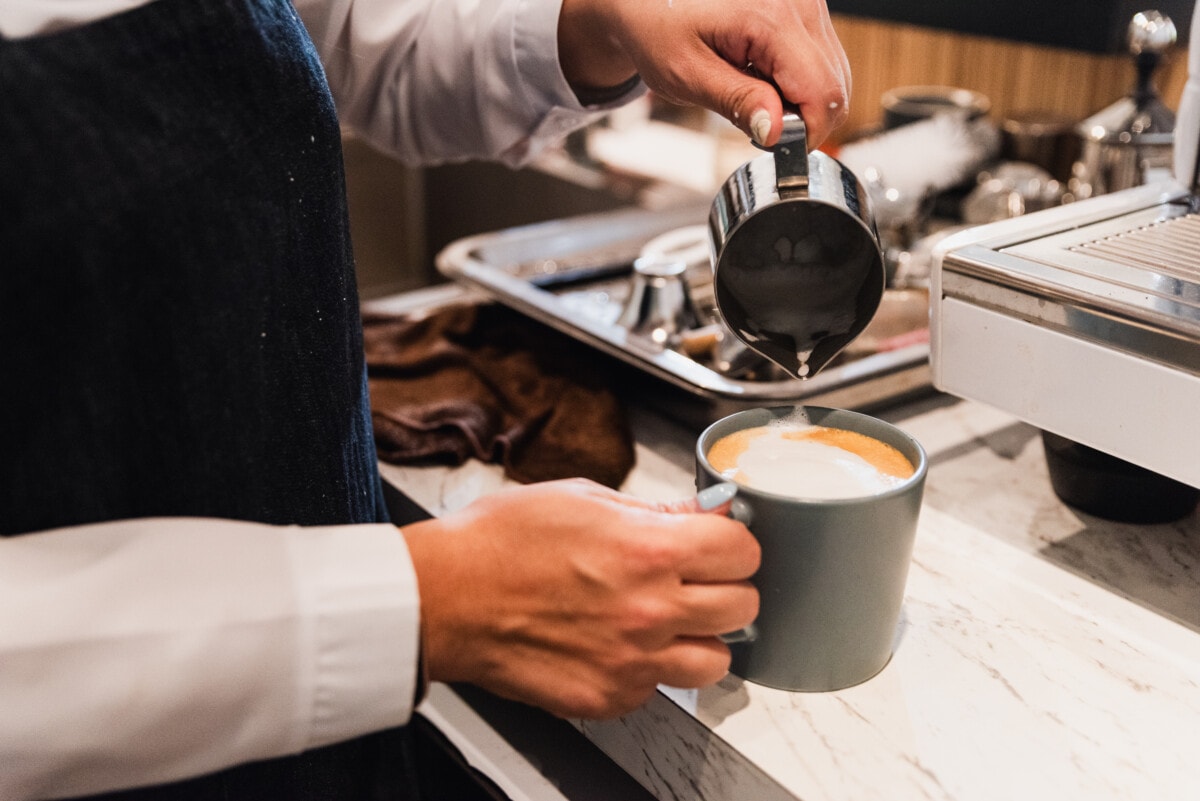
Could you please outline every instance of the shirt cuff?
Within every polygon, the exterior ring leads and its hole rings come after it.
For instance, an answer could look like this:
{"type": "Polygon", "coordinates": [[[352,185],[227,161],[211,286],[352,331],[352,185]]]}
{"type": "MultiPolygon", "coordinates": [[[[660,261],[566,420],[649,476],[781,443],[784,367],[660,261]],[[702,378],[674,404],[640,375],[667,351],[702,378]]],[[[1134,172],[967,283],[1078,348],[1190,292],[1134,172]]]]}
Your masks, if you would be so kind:
{"type": "Polygon", "coordinates": [[[513,85],[522,92],[521,105],[530,109],[540,109],[540,119],[529,135],[507,152],[501,154],[501,160],[512,166],[518,166],[528,161],[548,144],[559,140],[568,133],[596,120],[601,112],[623,105],[648,91],[638,76],[621,86],[612,94],[605,92],[604,97],[578,96],[563,74],[559,63],[557,27],[562,2],[539,2],[535,0],[517,0],[511,25],[514,66],[513,85]]]}
{"type": "Polygon", "coordinates": [[[318,747],[373,731],[404,724],[411,716],[418,687],[419,627],[419,601],[415,573],[403,538],[395,525],[381,524],[296,529],[289,548],[302,625],[299,634],[301,675],[298,716],[309,719],[307,742],[297,744],[302,749],[318,747]]]}
{"type": "Polygon", "coordinates": [[[584,92],[582,97],[572,88],[562,72],[558,50],[558,22],[561,11],[561,2],[541,2],[537,0],[520,0],[517,5],[513,25],[513,50],[515,54],[518,74],[526,77],[526,85],[533,96],[528,99],[533,105],[582,112],[614,107],[629,102],[644,93],[646,89],[639,76],[635,76],[620,86],[584,92]]]}

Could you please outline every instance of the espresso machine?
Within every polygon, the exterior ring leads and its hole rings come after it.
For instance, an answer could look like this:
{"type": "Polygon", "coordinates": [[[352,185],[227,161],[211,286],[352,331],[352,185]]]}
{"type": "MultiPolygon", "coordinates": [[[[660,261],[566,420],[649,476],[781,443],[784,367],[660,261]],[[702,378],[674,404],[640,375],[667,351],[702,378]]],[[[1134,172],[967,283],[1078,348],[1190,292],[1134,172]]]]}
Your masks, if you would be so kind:
{"type": "Polygon", "coordinates": [[[1189,77],[1174,130],[1173,177],[966,231],[943,242],[935,255],[931,291],[931,365],[934,385],[942,391],[993,405],[1043,430],[1053,488],[1066,502],[1101,516],[1138,522],[1162,522],[1192,513],[1200,493],[1200,372],[1200,186],[1196,168],[1200,146],[1200,8],[1192,17],[1189,77]],[[1064,443],[1108,459],[1109,465],[1062,461],[1064,443]],[[1107,508],[1133,499],[1140,512],[1107,508]],[[1137,480],[1109,479],[1119,473],[1137,476],[1137,480]]]}

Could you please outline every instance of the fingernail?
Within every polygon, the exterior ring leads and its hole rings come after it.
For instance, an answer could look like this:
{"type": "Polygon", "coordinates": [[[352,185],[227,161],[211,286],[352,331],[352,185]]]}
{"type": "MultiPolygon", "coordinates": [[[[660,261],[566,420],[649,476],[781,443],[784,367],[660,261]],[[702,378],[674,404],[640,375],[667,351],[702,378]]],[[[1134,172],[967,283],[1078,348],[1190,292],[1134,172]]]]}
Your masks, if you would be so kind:
{"type": "Polygon", "coordinates": [[[764,109],[758,109],[751,114],[750,125],[752,136],[759,145],[765,145],[766,141],[771,129],[771,120],[769,112],[764,109]]]}
{"type": "Polygon", "coordinates": [[[752,642],[757,639],[758,633],[755,624],[752,624],[740,630],[719,635],[719,639],[723,642],[727,644],[743,643],[752,642]]]}
{"type": "Polygon", "coordinates": [[[731,482],[727,482],[711,486],[698,493],[697,500],[700,509],[707,512],[719,507],[729,501],[736,495],[737,485],[731,482]]]}

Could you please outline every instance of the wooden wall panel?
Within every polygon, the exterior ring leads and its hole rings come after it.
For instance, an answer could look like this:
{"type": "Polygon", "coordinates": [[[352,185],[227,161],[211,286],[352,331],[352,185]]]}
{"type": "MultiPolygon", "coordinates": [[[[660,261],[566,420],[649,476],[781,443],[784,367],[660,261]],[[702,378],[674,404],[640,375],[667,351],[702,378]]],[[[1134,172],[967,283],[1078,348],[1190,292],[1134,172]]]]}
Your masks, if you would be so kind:
{"type": "MultiPolygon", "coordinates": [[[[838,135],[843,136],[878,125],[881,119],[880,98],[887,89],[907,85],[943,85],[967,88],[986,94],[992,102],[992,118],[998,122],[1011,113],[1050,109],[1082,120],[1127,93],[1135,80],[1131,57],[1073,51],[834,14],[835,26],[849,57],[854,78],[850,119],[838,135]]],[[[1186,52],[1181,49],[1174,52],[1159,76],[1159,88],[1168,106],[1176,108],[1186,77],[1186,52]]]]}

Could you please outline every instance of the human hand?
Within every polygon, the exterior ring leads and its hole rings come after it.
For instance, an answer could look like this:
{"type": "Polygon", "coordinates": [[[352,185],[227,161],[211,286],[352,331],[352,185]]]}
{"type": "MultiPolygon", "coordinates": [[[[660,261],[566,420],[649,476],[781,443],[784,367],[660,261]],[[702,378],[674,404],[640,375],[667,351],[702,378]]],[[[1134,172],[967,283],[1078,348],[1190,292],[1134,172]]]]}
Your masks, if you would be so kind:
{"type": "Polygon", "coordinates": [[[430,680],[470,682],[506,698],[532,704],[564,717],[605,718],[635,710],[661,684],[680,687],[706,686],[726,675],[730,651],[716,636],[749,625],[758,613],[758,593],[747,580],[758,568],[759,544],[744,526],[721,514],[699,513],[694,501],[668,505],[647,503],[585,480],[577,479],[524,486],[485,497],[457,513],[403,528],[415,568],[421,597],[423,656],[430,680]]]}
{"type": "Polygon", "coordinates": [[[809,146],[816,147],[847,118],[851,79],[848,61],[834,30],[824,0],[563,0],[559,23],[560,65],[572,86],[593,88],[617,85],[638,72],[649,88],[670,101],[701,106],[717,111],[765,147],[775,144],[782,130],[782,104],[779,94],[798,107],[807,125],[809,146]]]}

